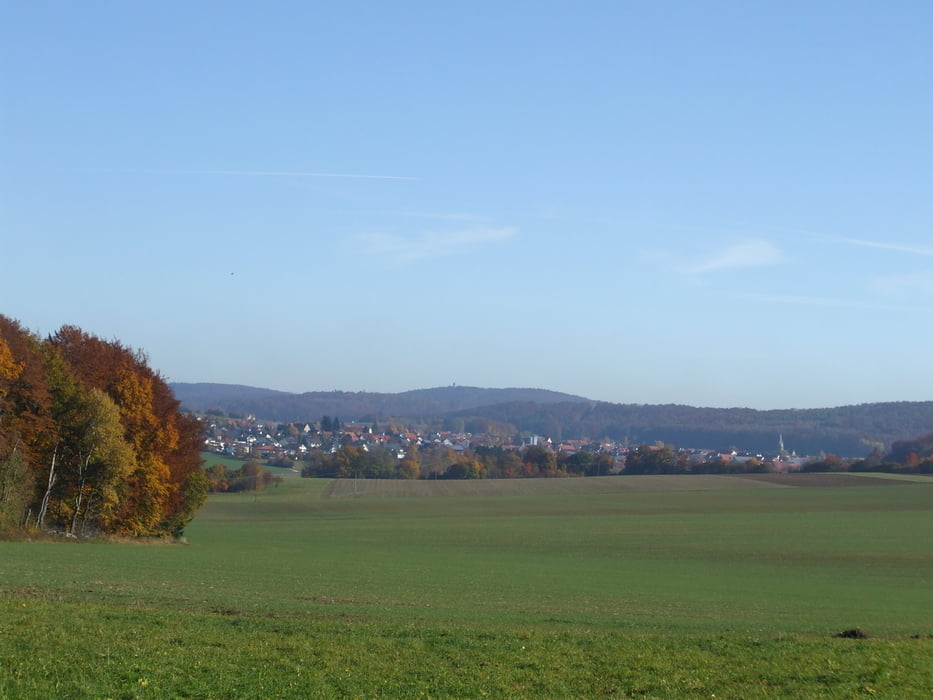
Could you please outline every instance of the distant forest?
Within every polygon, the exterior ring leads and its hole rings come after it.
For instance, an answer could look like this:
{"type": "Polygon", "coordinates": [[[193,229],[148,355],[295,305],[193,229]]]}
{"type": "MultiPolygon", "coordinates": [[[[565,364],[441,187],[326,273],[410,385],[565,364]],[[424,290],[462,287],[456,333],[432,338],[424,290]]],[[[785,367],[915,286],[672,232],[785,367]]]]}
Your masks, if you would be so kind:
{"type": "Polygon", "coordinates": [[[530,433],[548,437],[555,441],[607,438],[631,445],[660,442],[683,447],[721,449],[736,447],[740,451],[776,453],[780,435],[788,450],[803,455],[833,454],[854,458],[889,449],[894,442],[933,432],[933,402],[891,402],[818,409],[759,410],[743,408],[702,408],[679,405],[645,405],[596,402],[580,397],[537,389],[487,389],[455,386],[391,394],[336,392],[291,393],[220,384],[172,384],[176,395],[186,409],[236,415],[252,414],[273,421],[315,421],[323,415],[338,415],[345,421],[372,421],[401,423],[419,427],[505,435],[530,433]]]}

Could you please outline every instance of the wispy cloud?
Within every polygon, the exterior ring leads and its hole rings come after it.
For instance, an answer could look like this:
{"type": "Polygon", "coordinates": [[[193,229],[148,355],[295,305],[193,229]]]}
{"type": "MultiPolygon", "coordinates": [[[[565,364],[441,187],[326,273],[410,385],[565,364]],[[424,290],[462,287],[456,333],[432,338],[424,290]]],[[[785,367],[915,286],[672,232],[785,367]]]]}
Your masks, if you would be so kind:
{"type": "Polygon", "coordinates": [[[769,242],[762,240],[751,240],[729,246],[704,260],[698,264],[693,265],[687,270],[691,274],[698,275],[725,270],[766,266],[782,263],[785,258],[781,250],[769,242]]]}
{"type": "Polygon", "coordinates": [[[468,213],[446,212],[418,211],[401,211],[396,214],[401,217],[442,221],[448,221],[478,224],[487,221],[487,217],[468,213]]]}
{"type": "Polygon", "coordinates": [[[896,243],[839,237],[831,239],[838,242],[853,246],[872,248],[923,256],[933,256],[933,247],[929,246],[919,246],[907,244],[896,243]]]}
{"type": "Polygon", "coordinates": [[[477,227],[448,232],[429,232],[409,237],[390,234],[366,234],[358,236],[356,240],[362,252],[374,255],[389,257],[401,262],[407,262],[447,256],[464,252],[475,247],[498,242],[516,235],[518,230],[510,227],[498,228],[477,227]]]}
{"type": "Polygon", "coordinates": [[[198,175],[240,176],[255,177],[288,177],[321,178],[372,179],[385,180],[417,180],[417,177],[396,175],[305,171],[246,170],[151,169],[96,169],[91,172],[112,172],[132,174],[198,175]]]}

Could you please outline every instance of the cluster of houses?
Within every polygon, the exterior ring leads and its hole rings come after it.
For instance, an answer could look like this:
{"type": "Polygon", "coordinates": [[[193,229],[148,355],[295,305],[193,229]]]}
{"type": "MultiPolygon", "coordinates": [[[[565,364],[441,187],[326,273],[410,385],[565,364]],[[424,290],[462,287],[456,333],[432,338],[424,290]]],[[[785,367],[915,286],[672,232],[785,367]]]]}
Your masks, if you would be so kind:
{"type": "MultiPolygon", "coordinates": [[[[569,440],[554,444],[550,439],[530,434],[504,442],[501,436],[445,431],[421,432],[409,429],[394,433],[376,430],[370,424],[348,423],[333,431],[321,431],[312,423],[270,423],[248,416],[242,419],[222,419],[208,416],[201,419],[205,424],[205,451],[241,458],[249,457],[282,463],[299,461],[312,451],[319,450],[333,453],[345,445],[367,450],[379,447],[389,450],[400,460],[404,459],[414,444],[420,450],[439,448],[460,452],[481,447],[496,447],[519,451],[533,445],[569,455],[581,451],[611,455],[621,472],[630,449],[635,447],[611,441],[569,440]]],[[[701,448],[678,448],[677,453],[685,456],[689,464],[722,462],[740,465],[752,460],[769,464],[774,471],[796,471],[813,458],[786,452],[781,436],[774,454],[755,454],[732,449],[725,451],[701,448]]]]}

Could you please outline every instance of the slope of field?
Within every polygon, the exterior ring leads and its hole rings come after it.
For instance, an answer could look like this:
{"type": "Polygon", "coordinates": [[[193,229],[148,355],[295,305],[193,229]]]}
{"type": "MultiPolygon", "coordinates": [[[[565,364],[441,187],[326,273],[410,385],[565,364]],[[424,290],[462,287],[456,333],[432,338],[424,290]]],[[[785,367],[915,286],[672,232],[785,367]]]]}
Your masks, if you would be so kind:
{"type": "MultiPolygon", "coordinates": [[[[463,480],[437,481],[426,480],[350,479],[337,479],[330,481],[325,493],[327,498],[421,498],[442,496],[567,495],[600,494],[631,492],[666,492],[771,488],[902,485],[904,480],[885,475],[850,473],[825,473],[793,474],[704,475],[613,476],[605,477],[538,479],[463,480]]],[[[913,480],[933,484],[933,477],[921,475],[913,480]]]]}
{"type": "Polygon", "coordinates": [[[481,494],[477,482],[436,482],[393,496],[388,483],[356,484],[381,491],[351,493],[353,482],[293,478],[263,493],[213,495],[188,531],[188,546],[150,546],[57,542],[0,542],[0,697],[857,697],[929,697],[933,684],[933,482],[886,483],[860,477],[854,487],[787,487],[756,479],[612,478],[498,482],[481,494]],[[869,639],[834,639],[834,633],[862,627],[869,639]]]}

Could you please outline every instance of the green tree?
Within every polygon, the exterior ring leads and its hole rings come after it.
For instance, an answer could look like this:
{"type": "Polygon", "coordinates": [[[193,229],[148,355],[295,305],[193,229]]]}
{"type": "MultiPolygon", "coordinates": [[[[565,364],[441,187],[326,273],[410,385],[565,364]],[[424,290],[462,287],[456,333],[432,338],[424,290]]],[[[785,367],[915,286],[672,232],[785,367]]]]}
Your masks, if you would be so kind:
{"type": "Polygon", "coordinates": [[[186,479],[183,488],[182,508],[176,512],[170,514],[166,522],[167,532],[176,537],[183,535],[184,529],[207,498],[209,487],[209,483],[204,473],[200,469],[190,474],[186,479]]]}
{"type": "Polygon", "coordinates": [[[574,474],[588,475],[594,473],[595,455],[590,452],[580,451],[561,460],[564,464],[560,465],[569,473],[574,474]]]}
{"type": "Polygon", "coordinates": [[[398,461],[394,453],[380,445],[370,447],[366,450],[360,450],[357,469],[360,471],[360,475],[366,478],[393,478],[397,476],[398,461]]]}
{"type": "Polygon", "coordinates": [[[678,466],[677,456],[669,446],[660,447],[643,444],[634,450],[629,452],[626,458],[625,469],[625,474],[663,474],[676,473],[678,466]]]}

